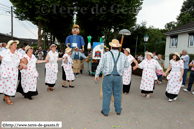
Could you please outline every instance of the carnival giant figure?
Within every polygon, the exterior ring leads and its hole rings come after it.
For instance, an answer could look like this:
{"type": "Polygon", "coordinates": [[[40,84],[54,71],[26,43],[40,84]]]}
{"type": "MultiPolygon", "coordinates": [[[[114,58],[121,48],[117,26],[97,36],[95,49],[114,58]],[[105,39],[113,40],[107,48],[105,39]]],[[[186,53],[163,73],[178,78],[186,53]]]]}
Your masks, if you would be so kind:
{"type": "Polygon", "coordinates": [[[80,28],[79,25],[74,25],[72,28],[72,34],[74,35],[69,35],[66,39],[65,44],[67,47],[74,48],[79,47],[79,49],[83,49],[84,52],[84,47],[85,43],[83,37],[77,34],[81,33],[80,32],[80,28]]]}

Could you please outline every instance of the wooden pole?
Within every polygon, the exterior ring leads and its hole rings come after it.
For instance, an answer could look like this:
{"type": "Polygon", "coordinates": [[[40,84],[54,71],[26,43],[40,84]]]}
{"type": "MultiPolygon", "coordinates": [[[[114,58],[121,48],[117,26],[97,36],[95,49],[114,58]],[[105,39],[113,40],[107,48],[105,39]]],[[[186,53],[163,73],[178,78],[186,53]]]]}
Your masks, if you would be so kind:
{"type": "MultiPolygon", "coordinates": [[[[122,35],[121,41],[121,45],[123,45],[124,35],[122,35]]],[[[119,52],[121,52],[122,46],[121,47],[119,50],[119,52]]]]}

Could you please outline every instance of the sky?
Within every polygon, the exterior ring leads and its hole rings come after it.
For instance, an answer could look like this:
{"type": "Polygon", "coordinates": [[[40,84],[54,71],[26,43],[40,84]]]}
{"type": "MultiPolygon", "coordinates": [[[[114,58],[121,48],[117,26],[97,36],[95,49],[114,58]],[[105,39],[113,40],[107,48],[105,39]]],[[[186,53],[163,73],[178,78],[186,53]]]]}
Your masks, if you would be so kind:
{"type": "MultiPolygon", "coordinates": [[[[147,27],[152,26],[153,26],[156,28],[158,28],[163,29],[166,23],[173,21],[176,21],[176,17],[179,15],[181,7],[184,1],[185,0],[144,0],[142,7],[142,9],[139,13],[137,17],[137,24],[139,24],[143,21],[146,21],[147,23],[147,27]]],[[[38,31],[37,26],[33,25],[31,22],[27,21],[21,21],[15,18],[13,20],[13,33],[14,37],[22,38],[26,38],[37,39],[38,35],[37,33],[38,31]]],[[[5,11],[10,11],[10,8],[7,8],[13,5],[12,4],[9,0],[0,0],[0,33],[8,34],[9,33],[10,35],[11,29],[11,15],[7,12],[5,11]]]]}

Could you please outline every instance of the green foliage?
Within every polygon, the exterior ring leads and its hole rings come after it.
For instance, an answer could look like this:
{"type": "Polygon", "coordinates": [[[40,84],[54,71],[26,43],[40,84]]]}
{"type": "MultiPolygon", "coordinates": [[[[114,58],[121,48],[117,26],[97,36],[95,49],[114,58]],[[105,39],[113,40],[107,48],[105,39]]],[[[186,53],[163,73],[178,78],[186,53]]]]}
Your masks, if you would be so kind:
{"type": "Polygon", "coordinates": [[[176,28],[177,24],[176,22],[172,21],[168,23],[166,23],[165,28],[165,29],[169,31],[175,28],[176,28]]]}
{"type": "Polygon", "coordinates": [[[194,16],[193,16],[188,12],[187,12],[183,15],[181,15],[179,19],[178,18],[179,22],[177,26],[178,27],[191,22],[194,21],[194,16]]]}
{"type": "MultiPolygon", "coordinates": [[[[84,31],[86,33],[83,35],[90,35],[94,38],[92,38],[92,42],[94,41],[98,41],[99,37],[103,36],[105,34],[106,39],[106,43],[110,42],[113,38],[117,38],[118,31],[125,28],[125,29],[129,29],[133,26],[135,26],[136,18],[136,17],[138,13],[140,9],[141,11],[142,0],[121,0],[123,1],[117,0],[108,1],[100,0],[85,0],[83,1],[79,1],[76,5],[77,8],[87,7],[87,13],[82,13],[78,11],[77,18],[77,22],[84,31]],[[100,8],[102,8],[102,7],[106,8],[106,9],[105,13],[100,13],[100,8]],[[98,5],[98,10],[94,10],[92,11],[91,12],[92,8],[97,7],[98,5]],[[124,10],[130,13],[123,13],[123,9],[124,10]],[[112,9],[110,8],[114,5],[116,5],[112,9]],[[112,33],[111,30],[115,30],[112,33]],[[117,13],[115,12],[120,11],[117,13]]],[[[85,39],[86,41],[86,37],[84,37],[85,39]]]]}
{"type": "Polygon", "coordinates": [[[60,41],[64,43],[66,36],[70,34],[71,32],[71,28],[73,24],[73,10],[68,14],[63,14],[58,11],[60,11],[60,7],[68,7],[73,6],[73,2],[70,0],[60,1],[62,0],[48,0],[44,1],[40,0],[33,0],[29,1],[23,0],[10,0],[16,9],[15,8],[14,12],[19,20],[27,20],[38,26],[38,20],[41,20],[42,28],[46,32],[52,32],[52,35],[58,39],[58,41],[60,41]],[[39,9],[41,5],[48,5],[50,8],[50,13],[49,13],[46,15],[41,15],[39,11],[39,9]],[[56,14],[53,14],[53,6],[51,5],[61,5],[56,8],[56,14]]]}
{"type": "Polygon", "coordinates": [[[165,29],[167,29],[169,31],[175,28],[189,23],[194,21],[194,0],[185,0],[183,3],[182,7],[180,11],[180,13],[177,18],[177,20],[175,23],[174,21],[170,22],[165,25],[165,29]]]}
{"type": "Polygon", "coordinates": [[[131,36],[125,36],[124,41],[123,48],[129,48],[131,49],[131,53],[135,53],[136,41],[136,40],[138,36],[137,49],[137,54],[140,55],[140,54],[144,55],[144,37],[146,33],[149,35],[149,39],[147,43],[146,49],[151,52],[155,51],[157,54],[161,54],[164,55],[165,51],[166,37],[162,34],[168,30],[163,30],[156,28],[155,28],[152,26],[148,28],[146,26],[146,22],[142,22],[139,26],[138,24],[133,28],[131,30],[131,36]]]}
{"type": "Polygon", "coordinates": [[[177,18],[178,24],[178,26],[180,26],[188,23],[194,21],[194,1],[192,0],[185,0],[183,3],[180,14],[179,15],[177,18]]]}

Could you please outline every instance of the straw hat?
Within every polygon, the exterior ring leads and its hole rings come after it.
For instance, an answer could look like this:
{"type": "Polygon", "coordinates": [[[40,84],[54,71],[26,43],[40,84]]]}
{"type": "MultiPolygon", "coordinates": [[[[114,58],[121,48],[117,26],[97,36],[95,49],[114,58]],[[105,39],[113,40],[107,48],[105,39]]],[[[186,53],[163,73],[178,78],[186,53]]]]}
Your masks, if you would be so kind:
{"type": "Polygon", "coordinates": [[[73,25],[72,29],[75,28],[76,28],[80,29],[79,25],[75,24],[76,25],[73,25]]]}
{"type": "Polygon", "coordinates": [[[56,48],[58,47],[54,44],[53,43],[50,47],[51,50],[52,47],[56,47],[56,48]]]}
{"type": "Polygon", "coordinates": [[[68,48],[65,49],[65,53],[67,53],[71,51],[72,49],[68,47],[68,48]]]}
{"type": "Polygon", "coordinates": [[[25,51],[26,53],[29,49],[33,49],[34,48],[28,45],[25,47],[25,51]]]}
{"type": "Polygon", "coordinates": [[[111,43],[110,41],[109,45],[112,47],[121,47],[123,45],[119,44],[119,42],[117,39],[113,39],[111,43]]]}
{"type": "Polygon", "coordinates": [[[150,52],[145,52],[145,55],[151,55],[149,56],[154,57],[152,53],[150,52]]]}
{"type": "Polygon", "coordinates": [[[79,51],[79,47],[76,47],[75,50],[78,48],[79,51]]]}
{"type": "Polygon", "coordinates": [[[176,52],[174,53],[172,53],[178,56],[180,59],[180,53],[176,52]]]}
{"type": "Polygon", "coordinates": [[[128,48],[124,49],[126,48],[122,49],[125,50],[129,52],[130,54],[130,49],[128,48]]]}
{"type": "Polygon", "coordinates": [[[7,44],[6,48],[9,49],[10,48],[10,44],[11,46],[14,42],[15,43],[19,44],[19,41],[17,40],[10,40],[7,44]]]}

